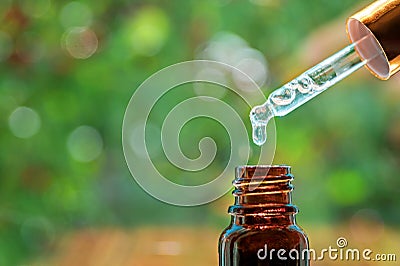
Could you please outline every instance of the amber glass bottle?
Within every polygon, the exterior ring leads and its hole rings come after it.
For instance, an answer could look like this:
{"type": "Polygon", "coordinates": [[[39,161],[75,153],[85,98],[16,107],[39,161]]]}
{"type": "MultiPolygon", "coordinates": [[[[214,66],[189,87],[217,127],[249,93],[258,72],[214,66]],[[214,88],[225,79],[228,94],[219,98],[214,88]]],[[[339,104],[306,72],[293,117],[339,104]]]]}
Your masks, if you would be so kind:
{"type": "Polygon", "coordinates": [[[288,265],[310,265],[307,255],[308,247],[308,239],[300,227],[296,225],[295,216],[297,212],[296,206],[292,205],[291,194],[293,187],[291,183],[293,177],[290,173],[290,167],[282,165],[274,166],[257,165],[259,166],[242,166],[236,168],[236,177],[233,183],[235,189],[232,193],[235,197],[235,204],[227,209],[231,216],[231,223],[222,233],[219,240],[219,266],[225,266],[288,265]]]}

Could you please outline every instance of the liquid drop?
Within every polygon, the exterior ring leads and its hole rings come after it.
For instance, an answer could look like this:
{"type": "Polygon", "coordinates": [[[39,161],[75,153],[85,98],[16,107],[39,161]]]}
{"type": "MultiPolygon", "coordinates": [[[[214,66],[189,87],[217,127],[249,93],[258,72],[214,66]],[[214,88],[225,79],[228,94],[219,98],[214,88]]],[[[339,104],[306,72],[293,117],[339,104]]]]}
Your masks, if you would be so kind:
{"type": "Polygon", "coordinates": [[[253,135],[252,136],[253,142],[257,145],[261,146],[262,145],[266,142],[267,137],[266,130],[266,125],[261,125],[263,124],[257,125],[252,124],[253,131],[253,135]]]}
{"type": "Polygon", "coordinates": [[[266,142],[267,136],[266,125],[267,127],[268,122],[273,116],[272,112],[268,106],[264,105],[260,106],[257,106],[253,108],[250,114],[250,119],[252,126],[252,136],[253,142],[257,145],[261,146],[262,145],[266,142]]]}

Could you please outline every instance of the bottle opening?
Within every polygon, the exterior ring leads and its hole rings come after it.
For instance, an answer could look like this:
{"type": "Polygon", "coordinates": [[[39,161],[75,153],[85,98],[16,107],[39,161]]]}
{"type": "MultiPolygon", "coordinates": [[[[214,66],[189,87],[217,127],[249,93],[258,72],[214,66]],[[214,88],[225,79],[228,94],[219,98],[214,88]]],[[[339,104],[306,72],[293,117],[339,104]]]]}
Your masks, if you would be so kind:
{"type": "Polygon", "coordinates": [[[244,166],[240,166],[236,167],[236,178],[244,179],[271,178],[275,178],[277,177],[289,175],[291,167],[287,165],[242,165],[244,166]]]}

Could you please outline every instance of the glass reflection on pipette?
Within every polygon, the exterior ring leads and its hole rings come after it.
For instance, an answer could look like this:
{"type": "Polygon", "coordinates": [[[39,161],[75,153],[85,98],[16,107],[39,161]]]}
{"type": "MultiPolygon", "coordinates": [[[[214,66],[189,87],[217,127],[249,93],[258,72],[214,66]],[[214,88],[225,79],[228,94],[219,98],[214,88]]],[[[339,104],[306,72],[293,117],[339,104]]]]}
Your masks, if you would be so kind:
{"type": "Polygon", "coordinates": [[[313,98],[341,80],[354,72],[366,64],[380,54],[377,48],[377,54],[367,60],[361,60],[356,51],[356,46],[361,44],[361,42],[366,42],[372,37],[368,35],[358,41],[348,46],[338,52],[307,71],[283,86],[272,92],[264,104],[253,108],[250,113],[250,119],[253,131],[252,137],[255,144],[260,145],[264,144],[267,138],[266,129],[269,120],[275,116],[284,116],[313,98]]]}

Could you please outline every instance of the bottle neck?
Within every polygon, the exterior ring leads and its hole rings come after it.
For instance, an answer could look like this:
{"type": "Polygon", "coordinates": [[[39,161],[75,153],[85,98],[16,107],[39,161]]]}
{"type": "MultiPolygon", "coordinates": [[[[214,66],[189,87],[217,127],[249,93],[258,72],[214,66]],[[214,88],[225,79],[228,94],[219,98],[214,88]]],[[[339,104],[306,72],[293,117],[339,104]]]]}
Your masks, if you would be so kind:
{"type": "Polygon", "coordinates": [[[263,216],[241,215],[237,215],[233,214],[231,218],[231,223],[240,226],[248,226],[253,225],[261,227],[286,227],[297,224],[296,223],[295,214],[280,215],[272,216],[263,216]]]}
{"type": "Polygon", "coordinates": [[[239,225],[281,226],[295,225],[295,215],[298,211],[296,206],[292,205],[292,198],[291,194],[293,187],[291,183],[293,177],[290,173],[290,166],[243,166],[236,169],[236,178],[233,183],[235,188],[233,192],[235,199],[234,205],[230,206],[228,211],[232,216],[232,223],[239,225]]]}

